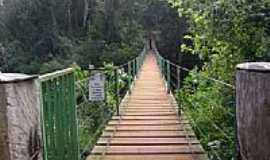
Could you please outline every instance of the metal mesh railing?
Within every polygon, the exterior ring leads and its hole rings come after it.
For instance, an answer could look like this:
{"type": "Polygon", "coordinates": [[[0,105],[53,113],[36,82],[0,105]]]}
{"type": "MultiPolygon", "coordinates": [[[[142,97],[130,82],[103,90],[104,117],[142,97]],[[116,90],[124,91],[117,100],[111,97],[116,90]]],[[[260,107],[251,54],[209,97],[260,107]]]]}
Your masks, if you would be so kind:
{"type": "Polygon", "coordinates": [[[69,69],[59,71],[41,76],[39,78],[41,93],[41,107],[42,115],[41,115],[43,142],[43,154],[45,160],[69,159],[78,160],[77,129],[76,116],[75,99],[74,84],[75,78],[73,69],[69,68],[69,69]]]}

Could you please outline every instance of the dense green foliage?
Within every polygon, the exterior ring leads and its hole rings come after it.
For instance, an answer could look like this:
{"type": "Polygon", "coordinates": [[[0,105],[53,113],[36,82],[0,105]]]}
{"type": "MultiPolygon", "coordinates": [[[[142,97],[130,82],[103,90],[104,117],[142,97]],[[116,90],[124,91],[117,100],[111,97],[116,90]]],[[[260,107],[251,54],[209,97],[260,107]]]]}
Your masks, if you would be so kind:
{"type": "MultiPolygon", "coordinates": [[[[270,61],[270,0],[264,0],[203,0],[79,0],[3,0],[3,4],[0,4],[0,71],[7,72],[42,73],[64,68],[73,64],[76,69],[77,81],[76,85],[77,99],[80,122],[80,134],[81,146],[85,146],[90,140],[90,145],[95,142],[104,124],[115,110],[115,96],[112,83],[107,86],[107,103],[105,108],[100,112],[100,105],[89,103],[87,99],[88,93],[87,83],[90,72],[84,71],[90,63],[99,66],[105,66],[108,79],[113,78],[113,66],[123,64],[138,55],[142,49],[147,35],[150,31],[156,34],[158,47],[162,56],[171,60],[175,63],[190,67],[194,62],[193,57],[191,62],[184,58],[188,53],[200,58],[201,64],[190,72],[180,72],[189,75],[184,81],[181,90],[177,92],[177,98],[181,106],[191,120],[192,124],[204,147],[208,151],[210,159],[230,160],[234,158],[235,142],[235,93],[234,82],[236,64],[248,61],[270,61]],[[93,139],[89,139],[89,135],[93,135],[93,139]]],[[[129,77],[123,72],[119,82],[123,94],[126,90],[125,82],[129,77]]]]}
{"type": "Polygon", "coordinates": [[[172,5],[177,8],[181,16],[185,16],[188,20],[190,34],[186,35],[185,39],[193,42],[193,45],[181,44],[182,51],[199,55],[204,63],[201,69],[195,69],[190,73],[188,78],[184,81],[184,85],[180,92],[178,97],[184,109],[193,121],[193,126],[200,137],[205,148],[209,153],[209,157],[214,160],[219,159],[226,160],[233,159],[235,146],[234,142],[235,122],[234,110],[235,106],[234,88],[212,80],[214,78],[230,84],[234,84],[235,70],[236,64],[248,61],[254,61],[269,60],[270,56],[270,29],[270,1],[266,0],[251,1],[247,0],[236,1],[234,0],[208,0],[204,1],[196,0],[168,0],[172,5]]]}
{"type": "Polygon", "coordinates": [[[114,91],[114,87],[115,83],[107,83],[110,81],[115,82],[113,81],[114,75],[114,69],[113,71],[114,66],[109,64],[105,66],[105,71],[107,79],[106,88],[106,102],[96,103],[91,102],[88,100],[89,96],[88,88],[89,78],[90,72],[82,70],[79,66],[75,65],[72,67],[76,69],[75,73],[76,79],[76,93],[77,107],[78,115],[79,143],[81,155],[82,159],[86,158],[94,144],[95,144],[106,124],[111,117],[115,111],[116,107],[116,99],[114,91]]]}
{"type": "MultiPolygon", "coordinates": [[[[148,32],[153,30],[157,31],[162,30],[162,34],[166,35],[166,39],[173,41],[181,36],[182,29],[180,21],[184,24],[184,20],[178,17],[175,9],[170,8],[168,4],[164,1],[151,0],[147,1],[143,0],[4,0],[2,5],[0,5],[0,71],[6,72],[43,73],[58,69],[64,68],[75,62],[85,69],[90,63],[98,66],[102,66],[104,62],[113,63],[117,65],[121,64],[134,57],[138,54],[143,47],[148,32]],[[156,25],[162,22],[167,26],[156,25]],[[175,22],[169,25],[166,21],[175,22]]],[[[166,48],[175,48],[181,44],[177,41],[166,48]]]]}
{"type": "Polygon", "coordinates": [[[137,12],[127,12],[128,6],[132,11],[140,7],[140,4],[135,5],[134,2],[107,0],[103,1],[91,0],[48,0],[25,0],[19,1],[16,0],[12,1],[4,1],[4,5],[1,7],[0,26],[1,60],[0,65],[2,71],[31,73],[44,72],[66,67],[75,61],[82,66],[86,67],[91,63],[100,66],[105,62],[109,62],[114,61],[117,65],[136,55],[143,45],[143,38],[144,32],[141,25],[137,23],[136,16],[137,12]]]}
{"type": "Polygon", "coordinates": [[[81,155],[81,158],[84,159],[87,157],[94,145],[102,133],[102,132],[110,119],[115,114],[117,106],[117,99],[122,100],[127,93],[127,92],[130,87],[128,81],[134,79],[133,75],[129,75],[126,69],[124,66],[119,68],[111,64],[104,64],[104,72],[106,77],[105,86],[105,92],[106,98],[104,102],[92,102],[88,100],[89,94],[88,86],[89,80],[90,71],[86,71],[82,70],[79,66],[74,65],[73,68],[75,68],[76,84],[76,93],[77,105],[79,128],[78,126],[79,132],[79,143],[81,155]],[[116,93],[116,83],[117,83],[119,94],[116,93]],[[118,70],[118,77],[116,80],[116,70],[118,70]]]}
{"type": "MultiPolygon", "coordinates": [[[[185,20],[179,17],[176,9],[171,8],[167,2],[162,0],[51,0],[3,0],[3,4],[0,4],[0,72],[44,73],[68,67],[71,65],[76,69],[76,93],[79,127],[80,150],[84,159],[99,136],[107,121],[115,111],[116,103],[114,85],[115,86],[113,69],[116,64],[118,66],[137,56],[142,50],[149,32],[153,31],[159,33],[158,40],[160,48],[172,55],[179,51],[179,47],[181,42],[178,38],[186,31],[185,20]],[[97,67],[105,67],[107,82],[106,92],[107,96],[106,103],[102,104],[96,104],[88,101],[88,83],[90,72],[86,70],[89,64],[93,64],[97,67]]],[[[119,81],[120,94],[123,96],[127,89],[127,79],[129,78],[122,69],[119,81]]]]}

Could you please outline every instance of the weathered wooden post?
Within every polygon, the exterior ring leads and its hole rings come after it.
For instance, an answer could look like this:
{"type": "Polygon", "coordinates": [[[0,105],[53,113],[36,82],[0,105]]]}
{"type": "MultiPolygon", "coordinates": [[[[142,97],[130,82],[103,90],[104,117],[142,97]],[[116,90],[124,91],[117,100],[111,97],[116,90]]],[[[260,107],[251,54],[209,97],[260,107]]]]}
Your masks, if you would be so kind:
{"type": "Polygon", "coordinates": [[[39,112],[39,99],[38,86],[36,82],[36,77],[19,74],[8,74],[0,73],[0,160],[39,160],[42,158],[41,153],[40,140],[41,140],[40,128],[39,119],[40,121],[39,112]]]}
{"type": "Polygon", "coordinates": [[[239,153],[242,160],[270,160],[270,63],[245,63],[237,66],[237,74],[236,78],[237,92],[237,107],[236,111],[237,119],[237,133],[239,144],[239,153]]]}

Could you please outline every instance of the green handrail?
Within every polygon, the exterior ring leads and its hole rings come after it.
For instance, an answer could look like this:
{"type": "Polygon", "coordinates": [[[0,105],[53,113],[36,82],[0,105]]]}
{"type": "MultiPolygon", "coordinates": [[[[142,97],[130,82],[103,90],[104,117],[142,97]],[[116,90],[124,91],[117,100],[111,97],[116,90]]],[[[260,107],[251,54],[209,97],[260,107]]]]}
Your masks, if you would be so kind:
{"type": "Polygon", "coordinates": [[[146,50],[144,49],[141,54],[132,60],[131,60],[125,64],[117,67],[115,69],[115,89],[117,110],[117,115],[121,114],[120,113],[120,111],[119,107],[122,100],[119,93],[119,78],[120,74],[119,70],[125,70],[125,68],[127,68],[128,82],[128,86],[127,93],[131,94],[131,90],[132,84],[138,75],[139,72],[143,64],[143,62],[145,58],[146,54],[146,50]]]}
{"type": "Polygon", "coordinates": [[[173,91],[175,89],[180,89],[181,81],[180,83],[181,79],[180,76],[181,68],[175,64],[171,63],[169,60],[165,59],[160,55],[158,51],[156,51],[157,61],[159,67],[162,75],[164,79],[166,82],[167,88],[167,92],[169,93],[173,91]],[[175,67],[176,69],[176,77],[173,73],[172,75],[172,68],[175,67]],[[174,78],[176,82],[176,83],[172,81],[172,78],[174,78]]]}

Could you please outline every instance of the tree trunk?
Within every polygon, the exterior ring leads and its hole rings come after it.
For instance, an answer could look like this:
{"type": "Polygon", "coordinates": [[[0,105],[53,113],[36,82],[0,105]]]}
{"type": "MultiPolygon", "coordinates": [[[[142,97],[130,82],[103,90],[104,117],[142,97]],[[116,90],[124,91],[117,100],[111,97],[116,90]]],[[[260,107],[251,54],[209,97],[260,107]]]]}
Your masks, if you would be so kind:
{"type": "Polygon", "coordinates": [[[72,1],[70,0],[68,0],[67,9],[67,22],[68,20],[67,25],[68,25],[67,28],[69,34],[73,33],[72,32],[72,17],[71,13],[72,1]]]}
{"type": "Polygon", "coordinates": [[[57,21],[56,16],[54,11],[54,7],[55,3],[53,0],[50,0],[50,4],[49,8],[50,10],[51,20],[53,28],[53,34],[57,34],[58,32],[57,21]]]}
{"type": "Polygon", "coordinates": [[[84,8],[83,21],[83,28],[85,28],[87,24],[88,15],[89,7],[89,1],[88,0],[84,0],[84,8]]]}

